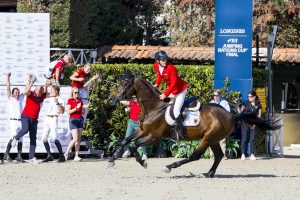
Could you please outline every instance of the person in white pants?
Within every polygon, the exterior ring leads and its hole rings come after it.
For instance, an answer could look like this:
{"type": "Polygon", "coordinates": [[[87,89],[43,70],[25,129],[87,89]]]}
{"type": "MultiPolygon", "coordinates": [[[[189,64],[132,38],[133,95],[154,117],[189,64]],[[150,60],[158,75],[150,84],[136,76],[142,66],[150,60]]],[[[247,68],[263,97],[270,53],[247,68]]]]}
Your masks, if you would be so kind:
{"type": "Polygon", "coordinates": [[[185,139],[186,134],[185,133],[185,128],[183,125],[183,120],[180,114],[181,109],[183,105],[185,97],[187,93],[188,85],[181,78],[178,73],[176,67],[167,59],[169,59],[167,53],[164,51],[158,51],[155,55],[155,62],[153,65],[153,67],[156,72],[156,78],[155,82],[154,87],[159,87],[160,84],[162,80],[166,83],[168,87],[167,88],[159,97],[162,101],[163,100],[167,97],[171,97],[175,98],[175,100],[173,112],[176,123],[176,131],[178,134],[178,139],[182,140],[185,139]]]}
{"type": "MultiPolygon", "coordinates": [[[[10,87],[10,82],[11,72],[7,72],[7,79],[6,83],[7,89],[8,104],[9,110],[9,124],[11,135],[11,140],[13,139],[21,128],[21,114],[23,110],[24,106],[23,101],[25,96],[22,92],[20,95],[20,90],[16,87],[11,90],[10,87]]],[[[22,155],[21,157],[22,151],[23,141],[23,137],[21,137],[18,142],[17,149],[18,152],[16,160],[19,162],[23,162],[22,155]]],[[[11,147],[8,144],[6,151],[4,155],[4,159],[9,162],[13,161],[12,160],[9,153],[11,147]]]]}
{"type": "Polygon", "coordinates": [[[64,113],[64,108],[65,104],[63,99],[59,96],[60,89],[59,86],[53,85],[52,84],[50,95],[48,95],[49,99],[49,107],[46,113],[46,117],[44,125],[43,134],[43,141],[45,148],[47,152],[47,158],[42,161],[43,162],[53,161],[53,155],[51,154],[50,147],[48,140],[55,143],[56,146],[59,153],[59,158],[58,162],[64,162],[65,160],[61,144],[57,138],[57,134],[58,120],[59,115],[64,113]]]}
{"type": "MultiPolygon", "coordinates": [[[[214,103],[218,104],[223,107],[223,108],[229,112],[231,111],[230,108],[229,103],[225,100],[221,98],[220,94],[220,90],[218,89],[216,89],[213,94],[213,98],[215,98],[209,103],[214,103]]],[[[224,154],[224,158],[227,159],[226,154],[226,138],[224,138],[224,139],[220,141],[220,145],[222,150],[224,154]]],[[[210,150],[210,157],[213,158],[213,153],[211,149],[210,150]]]]}

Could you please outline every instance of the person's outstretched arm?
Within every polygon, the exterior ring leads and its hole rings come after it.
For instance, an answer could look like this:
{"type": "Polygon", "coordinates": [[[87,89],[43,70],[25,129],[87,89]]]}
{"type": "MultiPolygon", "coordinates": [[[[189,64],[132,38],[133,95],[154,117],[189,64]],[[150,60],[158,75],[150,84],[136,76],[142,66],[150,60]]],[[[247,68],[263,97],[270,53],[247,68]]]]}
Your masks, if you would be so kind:
{"type": "Polygon", "coordinates": [[[32,73],[28,74],[28,80],[27,84],[25,88],[25,92],[24,92],[26,96],[29,96],[31,92],[30,90],[36,79],[34,75],[35,74],[30,74],[32,73]]]}
{"type": "Polygon", "coordinates": [[[98,78],[99,78],[99,74],[94,75],[89,81],[87,81],[83,86],[83,88],[85,88],[89,86],[90,86],[90,84],[98,78]]]}
{"type": "Polygon", "coordinates": [[[9,99],[11,97],[10,82],[11,72],[8,72],[7,75],[7,80],[6,78],[7,81],[6,82],[7,96],[9,99]]]}

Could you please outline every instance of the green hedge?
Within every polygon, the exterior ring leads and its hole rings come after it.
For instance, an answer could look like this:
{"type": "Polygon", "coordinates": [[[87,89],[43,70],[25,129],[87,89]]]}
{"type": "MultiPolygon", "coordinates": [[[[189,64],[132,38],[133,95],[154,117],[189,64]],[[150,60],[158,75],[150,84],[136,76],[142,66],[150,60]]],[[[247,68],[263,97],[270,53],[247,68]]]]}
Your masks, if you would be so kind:
{"type": "MultiPolygon", "coordinates": [[[[101,77],[90,91],[90,100],[89,113],[84,134],[90,140],[92,140],[97,148],[105,149],[108,154],[114,149],[116,144],[123,138],[126,130],[128,115],[124,110],[124,106],[119,105],[113,106],[109,106],[107,99],[111,92],[115,89],[119,82],[119,78],[123,73],[125,69],[130,70],[136,74],[136,75],[145,79],[154,84],[155,74],[151,64],[144,65],[142,64],[103,64],[101,65],[94,65],[93,73],[99,73],[101,77]]],[[[188,97],[193,96],[197,96],[201,102],[209,102],[212,98],[214,78],[214,70],[213,66],[185,65],[177,65],[177,68],[182,78],[189,84],[188,97]]],[[[264,70],[255,69],[253,72],[253,77],[264,77],[264,70]]],[[[254,83],[259,82],[263,82],[263,80],[256,80],[255,78],[254,83]]],[[[165,85],[161,85],[161,91],[164,90],[165,85]]]]}

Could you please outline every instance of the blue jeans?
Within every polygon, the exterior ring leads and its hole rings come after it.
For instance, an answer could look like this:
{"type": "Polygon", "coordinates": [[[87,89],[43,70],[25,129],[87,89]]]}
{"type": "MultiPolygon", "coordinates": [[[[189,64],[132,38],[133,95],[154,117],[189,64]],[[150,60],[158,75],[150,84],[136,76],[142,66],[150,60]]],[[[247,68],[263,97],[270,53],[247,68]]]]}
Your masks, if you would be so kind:
{"type": "MultiPolygon", "coordinates": [[[[137,121],[129,119],[127,123],[127,128],[126,132],[125,137],[126,138],[133,134],[139,127],[139,121],[137,121]]],[[[146,155],[146,151],[145,147],[141,147],[141,149],[140,148],[137,150],[141,150],[142,152],[143,155],[146,155]]],[[[126,150],[129,147],[125,147],[126,150]]]]}
{"type": "Polygon", "coordinates": [[[249,136],[250,137],[249,144],[250,148],[249,157],[252,154],[254,154],[255,138],[255,128],[251,128],[250,125],[244,122],[241,123],[242,133],[241,148],[241,152],[242,154],[246,154],[248,149],[248,145],[246,146],[247,137],[249,136]]]}

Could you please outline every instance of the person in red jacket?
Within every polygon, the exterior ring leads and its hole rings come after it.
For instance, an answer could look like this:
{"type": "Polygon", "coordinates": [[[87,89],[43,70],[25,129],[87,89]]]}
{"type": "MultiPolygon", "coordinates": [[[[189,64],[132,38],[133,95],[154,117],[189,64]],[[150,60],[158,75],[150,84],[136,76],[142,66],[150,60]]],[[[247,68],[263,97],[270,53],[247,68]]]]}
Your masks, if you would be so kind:
{"type": "Polygon", "coordinates": [[[160,95],[160,99],[163,100],[167,97],[170,97],[175,98],[173,113],[176,121],[176,130],[179,135],[179,139],[183,139],[185,138],[185,134],[184,130],[183,123],[180,113],[187,91],[188,86],[179,76],[176,68],[172,63],[168,61],[168,56],[166,52],[164,51],[158,51],[155,55],[155,62],[153,66],[153,67],[157,74],[156,79],[154,86],[154,87],[158,87],[160,84],[162,80],[168,85],[167,89],[164,93],[160,95]]]}

